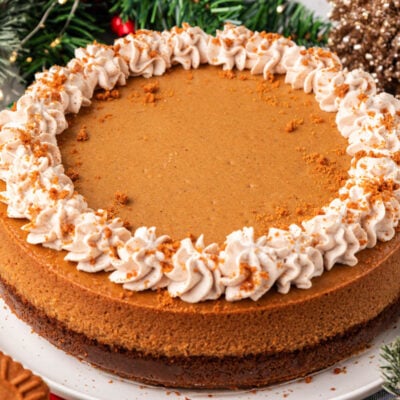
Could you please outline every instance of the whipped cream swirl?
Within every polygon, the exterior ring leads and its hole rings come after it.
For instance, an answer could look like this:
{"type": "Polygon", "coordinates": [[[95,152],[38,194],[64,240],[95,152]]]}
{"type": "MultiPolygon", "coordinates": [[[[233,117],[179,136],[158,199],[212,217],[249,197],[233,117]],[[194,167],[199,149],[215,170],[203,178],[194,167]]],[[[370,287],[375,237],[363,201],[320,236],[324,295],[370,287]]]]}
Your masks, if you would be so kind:
{"type": "Polygon", "coordinates": [[[170,242],[170,238],[165,235],[157,237],[155,233],[155,228],[140,227],[135,232],[133,236],[121,246],[117,250],[119,257],[112,260],[112,265],[116,270],[109,276],[112,282],[123,284],[126,289],[137,291],[149,289],[155,289],[166,286],[169,282],[164,274],[163,265],[166,261],[165,255],[160,248],[162,244],[170,242]]]}
{"type": "Polygon", "coordinates": [[[399,165],[400,101],[385,93],[377,94],[374,81],[370,75],[360,70],[348,71],[342,68],[337,57],[328,51],[316,48],[306,49],[277,34],[253,32],[244,27],[228,24],[213,37],[198,28],[186,25],[162,33],[144,30],[117,40],[113,47],[95,44],[76,50],[75,58],[64,67],[54,67],[37,75],[36,80],[17,102],[14,109],[0,111],[0,177],[7,185],[0,198],[6,204],[8,217],[28,219],[23,228],[28,232],[28,242],[67,252],[65,259],[76,263],[78,269],[88,272],[109,271],[111,281],[133,291],[164,288],[170,295],[191,303],[217,299],[223,294],[228,302],[248,298],[256,301],[274,286],[282,293],[287,293],[293,285],[304,290],[312,286],[312,279],[339,264],[356,266],[358,251],[394,237],[400,218],[400,174],[399,165]],[[271,228],[266,235],[255,238],[253,227],[245,227],[226,236],[225,243],[205,245],[203,236],[175,241],[165,235],[157,236],[155,228],[139,227],[133,234],[124,227],[120,218],[110,219],[104,210],[92,210],[81,195],[75,192],[72,181],[65,175],[56,137],[67,128],[66,114],[79,112],[80,108],[90,105],[94,91],[99,87],[110,91],[117,85],[124,85],[129,76],[159,76],[172,66],[178,64],[186,69],[195,68],[206,62],[227,69],[248,69],[254,74],[263,74],[265,80],[271,74],[286,74],[285,81],[296,89],[313,92],[322,110],[335,113],[338,130],[348,141],[347,153],[352,157],[347,180],[334,200],[322,208],[322,213],[298,225],[293,224],[286,230],[271,228]]]}

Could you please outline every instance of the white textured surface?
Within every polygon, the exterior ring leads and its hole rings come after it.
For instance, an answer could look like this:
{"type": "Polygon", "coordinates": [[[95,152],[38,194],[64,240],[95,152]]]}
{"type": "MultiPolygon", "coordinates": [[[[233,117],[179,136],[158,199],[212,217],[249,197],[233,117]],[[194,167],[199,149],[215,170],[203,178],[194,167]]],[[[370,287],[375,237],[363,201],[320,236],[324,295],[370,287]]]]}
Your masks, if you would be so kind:
{"type": "Polygon", "coordinates": [[[330,10],[330,6],[328,2],[324,0],[299,0],[300,3],[302,3],[309,8],[314,11],[316,16],[317,15],[326,18],[330,10]]]}

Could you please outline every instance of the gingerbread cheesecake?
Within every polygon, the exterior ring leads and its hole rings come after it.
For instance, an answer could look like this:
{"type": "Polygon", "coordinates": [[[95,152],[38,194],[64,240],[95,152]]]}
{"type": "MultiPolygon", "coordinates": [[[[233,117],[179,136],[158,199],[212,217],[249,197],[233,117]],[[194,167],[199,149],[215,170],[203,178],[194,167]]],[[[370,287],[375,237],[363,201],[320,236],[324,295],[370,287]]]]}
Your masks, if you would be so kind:
{"type": "Polygon", "coordinates": [[[39,75],[13,109],[0,112],[0,176],[3,181],[0,212],[0,285],[2,296],[14,312],[48,340],[65,351],[100,368],[136,381],[173,387],[210,388],[256,387],[292,379],[322,369],[366,347],[397,315],[400,291],[400,238],[396,233],[399,217],[399,150],[400,102],[386,93],[377,94],[372,77],[361,70],[345,71],[334,54],[319,48],[306,49],[281,36],[229,25],[212,37],[196,27],[185,26],[163,32],[141,31],[116,41],[113,46],[94,44],[79,50],[66,67],[53,67],[39,75]]]}

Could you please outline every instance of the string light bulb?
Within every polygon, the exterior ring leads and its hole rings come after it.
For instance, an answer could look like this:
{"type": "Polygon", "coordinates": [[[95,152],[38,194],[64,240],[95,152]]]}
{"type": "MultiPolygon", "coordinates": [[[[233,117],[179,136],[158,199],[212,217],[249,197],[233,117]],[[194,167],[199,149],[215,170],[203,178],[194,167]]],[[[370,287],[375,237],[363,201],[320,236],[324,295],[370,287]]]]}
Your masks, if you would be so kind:
{"type": "Polygon", "coordinates": [[[14,50],[11,54],[9,58],[10,63],[12,64],[16,62],[18,53],[16,53],[18,52],[14,50]]]}
{"type": "Polygon", "coordinates": [[[58,0],[58,2],[61,6],[62,5],[66,4],[68,0],[58,0]]]}
{"type": "Polygon", "coordinates": [[[59,37],[57,37],[57,38],[53,40],[50,44],[50,47],[54,48],[55,47],[59,45],[61,41],[59,37]]]}
{"type": "Polygon", "coordinates": [[[276,9],[276,11],[278,14],[282,14],[285,8],[285,5],[278,5],[276,9]]]}

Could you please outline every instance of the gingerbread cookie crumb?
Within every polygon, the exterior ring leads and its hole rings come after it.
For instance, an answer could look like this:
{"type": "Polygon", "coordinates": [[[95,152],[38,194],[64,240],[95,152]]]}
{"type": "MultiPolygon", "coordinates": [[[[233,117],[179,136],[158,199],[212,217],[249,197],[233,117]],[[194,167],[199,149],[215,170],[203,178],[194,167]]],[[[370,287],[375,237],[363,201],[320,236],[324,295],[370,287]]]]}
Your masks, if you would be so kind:
{"type": "Polygon", "coordinates": [[[133,227],[133,225],[128,221],[124,220],[123,223],[123,227],[128,230],[131,231],[132,231],[133,227]]]}
{"type": "Polygon", "coordinates": [[[79,131],[78,131],[76,139],[78,141],[85,141],[89,140],[89,134],[88,134],[86,125],[83,125],[79,131]]]}
{"type": "Polygon", "coordinates": [[[336,86],[334,92],[334,93],[337,97],[342,98],[346,95],[349,90],[350,86],[347,84],[341,84],[343,85],[336,86]]]}
{"type": "Polygon", "coordinates": [[[114,219],[112,218],[116,217],[117,211],[114,205],[111,205],[106,208],[107,215],[109,219],[114,219]]]}
{"type": "Polygon", "coordinates": [[[302,119],[293,119],[286,124],[285,131],[289,133],[294,132],[298,127],[304,123],[304,120],[302,119]]]}
{"type": "Polygon", "coordinates": [[[236,76],[235,72],[231,70],[227,70],[225,71],[220,71],[219,74],[222,78],[230,79],[234,79],[236,76]]]}
{"type": "Polygon", "coordinates": [[[317,115],[313,114],[309,117],[311,118],[311,122],[314,124],[320,124],[324,122],[324,119],[321,117],[317,115]]]}
{"type": "Polygon", "coordinates": [[[31,143],[32,139],[32,138],[31,134],[24,130],[20,130],[20,139],[22,143],[26,145],[31,143]]]}
{"type": "Polygon", "coordinates": [[[306,384],[308,384],[312,382],[312,376],[306,376],[304,380],[306,384]]]}
{"type": "Polygon", "coordinates": [[[117,203],[121,205],[125,205],[128,204],[129,200],[128,196],[124,193],[119,191],[117,191],[114,196],[115,199],[117,203]]]}
{"type": "Polygon", "coordinates": [[[65,173],[73,182],[76,182],[79,178],[80,177],[79,174],[74,168],[71,167],[67,169],[65,173]]]}
{"type": "Polygon", "coordinates": [[[159,82],[157,81],[153,82],[151,82],[143,85],[142,87],[145,93],[153,93],[153,94],[159,91],[159,82]]]}
{"type": "Polygon", "coordinates": [[[155,103],[156,99],[154,94],[149,92],[147,93],[146,94],[144,99],[144,103],[147,104],[151,103],[155,103]]]}
{"type": "Polygon", "coordinates": [[[111,90],[106,90],[99,92],[98,91],[95,95],[95,99],[101,101],[106,101],[120,98],[120,94],[119,90],[115,89],[111,90]]]}
{"type": "Polygon", "coordinates": [[[343,373],[347,373],[347,368],[345,367],[341,368],[337,367],[335,369],[334,367],[333,373],[336,375],[343,373]]]}
{"type": "Polygon", "coordinates": [[[61,225],[61,230],[64,236],[65,235],[72,235],[75,229],[75,225],[73,224],[68,224],[66,223],[61,225]]]}
{"type": "Polygon", "coordinates": [[[277,216],[281,218],[284,217],[289,216],[290,214],[289,210],[287,208],[279,206],[278,205],[275,209],[275,212],[277,216]]]}
{"type": "Polygon", "coordinates": [[[103,123],[113,117],[113,114],[107,113],[109,114],[106,114],[103,116],[99,118],[99,122],[102,123],[103,123]]]}

